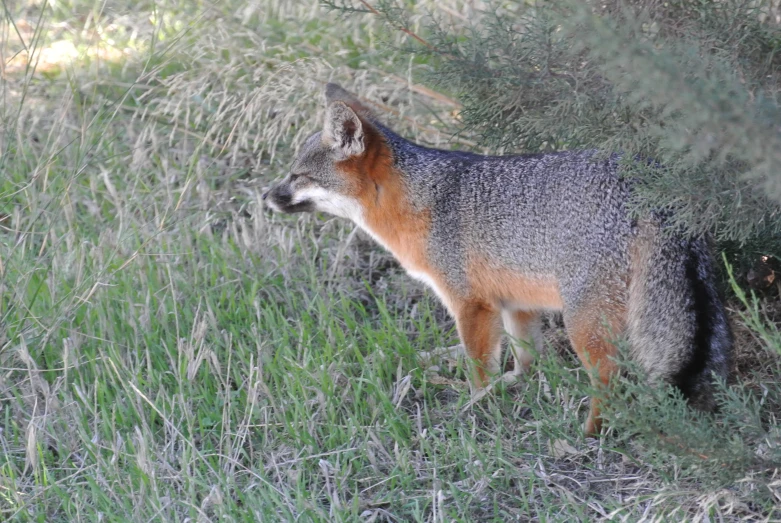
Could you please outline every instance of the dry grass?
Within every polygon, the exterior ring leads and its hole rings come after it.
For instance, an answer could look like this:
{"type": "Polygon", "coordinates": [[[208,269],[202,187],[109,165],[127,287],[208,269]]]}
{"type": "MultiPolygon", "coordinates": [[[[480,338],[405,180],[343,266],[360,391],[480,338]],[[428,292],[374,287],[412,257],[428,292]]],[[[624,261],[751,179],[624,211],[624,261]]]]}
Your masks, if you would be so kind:
{"type": "MultiPolygon", "coordinates": [[[[553,319],[546,336],[561,352],[541,359],[527,385],[501,391],[464,415],[460,369],[450,369],[442,383],[418,368],[414,353],[454,342],[453,325],[433,298],[401,273],[394,261],[346,223],[323,216],[286,217],[263,214],[259,196],[263,187],[283,171],[300,142],[321,124],[323,83],[336,80],[363,97],[405,136],[440,147],[472,147],[469,137],[450,135],[457,122],[457,103],[410,81],[433,66],[382,43],[380,22],[368,16],[340,18],[319,8],[316,1],[206,4],[202,2],[117,4],[74,1],[68,3],[9,5],[0,25],[0,367],[0,513],[3,519],[24,521],[345,520],[386,521],[748,519],[776,517],[765,500],[780,496],[778,480],[755,497],[756,480],[704,483],[695,470],[640,441],[580,437],[578,420],[586,413],[586,385],[553,319]],[[654,458],[673,461],[661,469],[654,458]]],[[[470,17],[471,1],[419,2],[459,23],[470,17]]]]}

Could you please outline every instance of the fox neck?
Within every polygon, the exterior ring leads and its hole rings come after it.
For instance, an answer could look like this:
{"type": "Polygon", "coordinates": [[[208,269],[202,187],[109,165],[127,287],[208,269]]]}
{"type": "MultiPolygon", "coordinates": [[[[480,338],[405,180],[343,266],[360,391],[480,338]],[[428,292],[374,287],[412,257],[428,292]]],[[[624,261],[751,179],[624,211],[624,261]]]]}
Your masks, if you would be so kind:
{"type": "Polygon", "coordinates": [[[396,153],[393,141],[402,139],[395,135],[389,136],[383,131],[381,136],[375,136],[360,165],[356,165],[362,172],[363,184],[358,198],[361,209],[360,218],[355,221],[375,239],[395,256],[406,270],[417,273],[431,273],[426,250],[430,226],[430,214],[428,208],[420,202],[416,201],[412,193],[408,173],[401,171],[395,161],[396,153]]]}
{"type": "Polygon", "coordinates": [[[403,180],[399,180],[379,185],[375,188],[375,194],[361,201],[362,211],[360,226],[396,257],[405,269],[415,272],[429,272],[429,265],[426,252],[426,246],[430,225],[430,217],[427,209],[416,210],[409,200],[407,188],[403,186],[403,180]]]}

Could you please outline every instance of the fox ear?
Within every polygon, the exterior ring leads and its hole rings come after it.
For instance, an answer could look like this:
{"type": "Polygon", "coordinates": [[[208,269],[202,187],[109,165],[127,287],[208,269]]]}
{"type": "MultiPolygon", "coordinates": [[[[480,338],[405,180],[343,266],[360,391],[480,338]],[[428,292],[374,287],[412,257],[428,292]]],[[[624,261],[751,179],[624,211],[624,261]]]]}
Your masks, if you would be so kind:
{"type": "Polygon", "coordinates": [[[338,152],[345,158],[361,154],[365,150],[363,125],[357,114],[345,103],[340,100],[329,104],[326,111],[325,124],[323,133],[326,141],[338,152]]]}
{"type": "Polygon", "coordinates": [[[349,104],[360,103],[358,99],[339,85],[334,83],[327,83],[325,87],[325,94],[326,100],[329,105],[336,101],[341,101],[349,104]]]}
{"type": "Polygon", "coordinates": [[[328,83],[325,87],[325,97],[328,105],[338,101],[346,104],[357,114],[370,118],[374,116],[373,112],[355,96],[337,84],[333,83],[328,83]]]}

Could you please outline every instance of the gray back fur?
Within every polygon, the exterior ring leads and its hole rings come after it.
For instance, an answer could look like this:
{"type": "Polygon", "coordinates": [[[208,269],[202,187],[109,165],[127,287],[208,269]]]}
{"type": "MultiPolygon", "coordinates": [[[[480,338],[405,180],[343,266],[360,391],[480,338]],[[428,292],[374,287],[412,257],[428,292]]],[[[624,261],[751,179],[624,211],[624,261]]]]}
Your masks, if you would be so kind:
{"type": "Polygon", "coordinates": [[[431,221],[427,249],[428,259],[453,292],[470,296],[469,263],[475,255],[484,264],[532,278],[558,281],[566,324],[571,314],[590,301],[627,310],[626,331],[633,356],[642,365],[653,381],[663,380],[676,384],[696,407],[710,408],[712,375],[726,377],[732,340],[724,308],[717,294],[707,240],[662,233],[663,219],[651,219],[638,223],[631,219],[626,205],[632,196],[631,185],[619,176],[619,156],[600,157],[593,151],[572,151],[550,154],[492,157],[463,152],[429,149],[405,140],[374,119],[350,94],[337,86],[326,89],[331,105],[328,113],[348,122],[348,135],[329,128],[307,140],[288,177],[272,191],[276,205],[290,212],[312,209],[311,205],[296,202],[296,193],[318,199],[322,190],[337,197],[326,196],[314,207],[360,222],[360,209],[338,195],[349,195],[350,187],[334,165],[351,150],[363,146],[363,129],[353,121],[350,112],[355,108],[384,137],[413,207],[428,212],[431,221]]]}
{"type": "Polygon", "coordinates": [[[397,168],[401,171],[418,206],[431,210],[432,227],[429,242],[429,255],[453,288],[469,293],[466,262],[470,253],[478,253],[499,267],[513,268],[528,276],[553,277],[558,281],[565,306],[564,316],[605,288],[614,292],[602,298],[625,301],[628,309],[627,332],[631,352],[653,381],[665,380],[678,386],[694,406],[706,409],[713,407],[710,388],[713,374],[726,379],[732,342],[727,316],[715,287],[715,279],[708,241],[661,231],[661,218],[638,223],[631,219],[626,205],[632,196],[631,184],[619,176],[618,154],[604,158],[591,151],[573,151],[551,154],[497,157],[428,149],[405,140],[378,124],[392,150],[397,168]]]}

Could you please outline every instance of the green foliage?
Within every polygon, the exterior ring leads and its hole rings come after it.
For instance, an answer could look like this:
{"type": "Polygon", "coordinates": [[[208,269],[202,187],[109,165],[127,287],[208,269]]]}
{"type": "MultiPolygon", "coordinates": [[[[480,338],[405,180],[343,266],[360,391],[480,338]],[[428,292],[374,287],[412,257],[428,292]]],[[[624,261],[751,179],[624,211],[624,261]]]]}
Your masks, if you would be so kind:
{"type": "MultiPolygon", "coordinates": [[[[780,99],[781,23],[778,6],[770,1],[747,2],[740,0],[705,2],[638,0],[602,2],[560,1],[490,1],[472,14],[469,24],[453,25],[445,15],[431,17],[428,26],[419,32],[424,44],[411,40],[410,52],[435,55],[440,60],[427,79],[463,102],[463,132],[478,132],[482,144],[507,153],[582,148],[595,148],[609,153],[621,151],[626,159],[652,158],[664,168],[648,168],[641,162],[625,161],[625,173],[638,179],[637,212],[663,208],[675,209],[675,221],[696,233],[713,231],[718,239],[742,243],[761,235],[766,241],[766,252],[778,252],[781,245],[781,112],[780,99]]],[[[385,0],[373,6],[392,28],[410,29],[405,12],[393,1],[385,0]]],[[[365,2],[328,2],[332,7],[361,9],[365,2]]]]}
{"type": "Polygon", "coordinates": [[[737,284],[730,270],[731,284],[745,309],[741,316],[761,346],[760,360],[764,362],[740,377],[740,381],[731,385],[720,383],[718,387],[718,411],[716,415],[698,413],[690,409],[678,391],[669,386],[653,387],[636,378],[643,373],[627,359],[622,364],[627,372],[615,389],[605,394],[605,412],[620,441],[637,451],[639,456],[669,481],[687,476],[696,478],[713,489],[734,488],[741,498],[771,513],[778,508],[774,491],[775,477],[781,464],[781,390],[777,385],[777,376],[781,375],[781,333],[760,311],[760,303],[753,296],[750,300],[737,284]]]}
{"type": "MultiPolygon", "coordinates": [[[[618,386],[607,395],[605,413],[617,437],[615,444],[634,451],[635,458],[651,465],[655,471],[668,481],[685,477],[697,480],[709,489],[736,488],[744,499],[760,505],[763,511],[772,512],[776,504],[771,486],[775,480],[774,475],[781,464],[781,431],[777,419],[781,412],[781,398],[776,387],[763,387],[758,390],[747,375],[742,382],[729,387],[722,383],[718,388],[718,415],[708,415],[692,410],[677,390],[668,386],[652,387],[635,379],[623,378],[618,386]],[[746,478],[751,478],[749,488],[743,488],[746,478]]],[[[781,370],[776,359],[774,368],[766,370],[776,376],[781,370]]],[[[635,377],[638,369],[626,364],[635,377]]]]}

